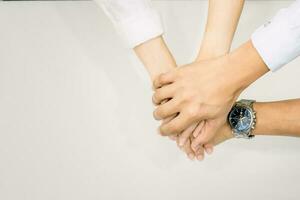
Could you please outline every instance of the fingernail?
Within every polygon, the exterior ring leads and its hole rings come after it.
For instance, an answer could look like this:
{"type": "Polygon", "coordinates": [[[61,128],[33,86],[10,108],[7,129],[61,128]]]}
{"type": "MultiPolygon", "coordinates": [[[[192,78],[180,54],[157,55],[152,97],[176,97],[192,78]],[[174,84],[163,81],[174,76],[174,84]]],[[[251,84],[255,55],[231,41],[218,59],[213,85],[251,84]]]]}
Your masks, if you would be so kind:
{"type": "Polygon", "coordinates": [[[212,154],[213,150],[212,148],[207,148],[206,150],[207,154],[212,154]]]}
{"type": "Polygon", "coordinates": [[[179,146],[183,146],[185,142],[183,139],[180,139],[179,142],[179,146]]]}
{"type": "Polygon", "coordinates": [[[204,155],[198,155],[197,158],[197,160],[202,161],[204,157],[202,156],[204,155]]]}
{"type": "Polygon", "coordinates": [[[189,152],[188,157],[192,160],[194,160],[195,157],[194,154],[190,153],[189,152]]]}

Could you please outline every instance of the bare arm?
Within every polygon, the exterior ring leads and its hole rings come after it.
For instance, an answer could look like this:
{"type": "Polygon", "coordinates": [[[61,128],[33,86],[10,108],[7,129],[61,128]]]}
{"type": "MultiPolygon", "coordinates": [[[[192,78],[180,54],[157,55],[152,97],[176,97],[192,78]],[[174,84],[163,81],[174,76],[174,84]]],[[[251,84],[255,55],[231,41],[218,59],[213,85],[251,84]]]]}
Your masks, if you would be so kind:
{"type": "MultiPolygon", "coordinates": [[[[197,60],[209,59],[215,57],[226,54],[230,50],[231,44],[237,25],[243,6],[244,0],[226,0],[222,1],[214,0],[210,0],[209,5],[209,13],[204,36],[197,60]]],[[[142,44],[138,46],[134,49],[137,55],[147,69],[152,81],[159,75],[170,70],[171,69],[176,67],[176,63],[166,45],[161,37],[158,37],[142,44]]],[[[186,153],[191,153],[190,148],[190,141],[186,142],[188,137],[191,135],[194,129],[196,130],[200,130],[200,126],[196,129],[197,123],[195,123],[182,134],[185,142],[181,142],[181,146],[185,146],[186,153]]],[[[180,145],[179,138],[176,142],[180,145]]],[[[193,155],[189,155],[190,158],[193,158],[193,155]]]]}
{"type": "MultiPolygon", "coordinates": [[[[205,31],[197,59],[198,60],[208,59],[228,53],[230,49],[232,40],[235,32],[242,9],[243,8],[244,0],[225,0],[221,1],[217,0],[209,0],[209,6],[208,17],[205,31]]],[[[147,69],[152,80],[160,74],[168,71],[171,69],[176,67],[176,63],[173,57],[164,41],[162,37],[160,36],[144,43],[134,48],[134,50],[137,55],[147,69]]]]}
{"type": "MultiPolygon", "coordinates": [[[[255,129],[253,130],[253,134],[259,136],[257,135],[276,136],[285,136],[300,137],[300,99],[294,99],[292,100],[288,100],[272,102],[257,102],[253,104],[254,109],[257,114],[257,123],[255,129]]],[[[234,137],[227,122],[218,132],[215,138],[210,142],[215,145],[219,144],[225,141],[234,137]]]]}
{"type": "Polygon", "coordinates": [[[261,103],[254,103],[254,108],[257,112],[257,124],[254,130],[254,135],[272,135],[291,136],[300,137],[300,99],[296,99],[292,100],[289,100],[273,102],[261,103]]]}
{"type": "MultiPolygon", "coordinates": [[[[209,0],[208,15],[204,34],[199,51],[198,55],[195,62],[210,59],[227,54],[230,51],[231,45],[244,4],[244,0],[209,0]]],[[[190,132],[184,132],[178,139],[177,143],[180,145],[184,145],[190,136],[193,141],[193,137],[190,132]]],[[[194,148],[195,153],[198,160],[202,160],[204,157],[203,147],[198,149],[194,148]]],[[[198,127],[192,131],[194,136],[197,137],[200,132],[204,122],[203,122],[198,125],[198,127]]],[[[212,145],[207,145],[206,151],[208,154],[212,152],[212,145]]],[[[197,122],[192,125],[195,126],[198,124],[197,122]]],[[[198,144],[194,144],[194,146],[198,146],[198,144]]]]}
{"type": "Polygon", "coordinates": [[[142,62],[147,70],[149,74],[152,81],[159,75],[172,69],[176,67],[176,63],[173,57],[163,39],[162,36],[161,36],[150,40],[134,48],[134,50],[136,54],[142,62]]]}
{"type": "Polygon", "coordinates": [[[199,52],[197,59],[197,61],[200,60],[210,59],[217,56],[223,55],[229,52],[233,38],[235,32],[237,27],[238,23],[244,4],[244,0],[209,0],[208,16],[204,35],[199,52]]]}

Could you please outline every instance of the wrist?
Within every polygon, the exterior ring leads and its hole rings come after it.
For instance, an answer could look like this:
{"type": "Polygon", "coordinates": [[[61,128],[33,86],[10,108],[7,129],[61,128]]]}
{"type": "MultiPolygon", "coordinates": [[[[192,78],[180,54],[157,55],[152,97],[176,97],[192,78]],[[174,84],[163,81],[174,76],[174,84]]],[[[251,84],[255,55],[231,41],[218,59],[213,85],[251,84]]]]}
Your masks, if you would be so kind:
{"type": "Polygon", "coordinates": [[[217,51],[204,50],[200,50],[200,51],[196,59],[195,58],[195,62],[204,61],[204,60],[208,60],[216,58],[223,56],[227,54],[227,52],[224,53],[224,51],[219,51],[215,52],[217,51]]]}
{"type": "Polygon", "coordinates": [[[202,44],[196,59],[195,58],[196,63],[197,61],[208,60],[214,58],[215,58],[226,55],[229,51],[229,46],[231,45],[223,44],[225,45],[219,44],[207,43],[205,40],[202,44]]]}
{"type": "Polygon", "coordinates": [[[256,50],[252,44],[250,40],[243,45],[237,49],[233,52],[225,56],[224,57],[226,65],[226,71],[232,79],[230,83],[234,85],[236,91],[242,91],[254,82],[259,78],[268,72],[269,70],[256,50]]]}
{"type": "Polygon", "coordinates": [[[231,45],[232,37],[228,37],[228,35],[224,33],[220,33],[223,31],[218,31],[214,29],[210,31],[208,27],[204,34],[199,53],[198,54],[197,61],[202,60],[210,59],[216,57],[222,56],[228,53],[230,49],[231,45]]]}
{"type": "Polygon", "coordinates": [[[134,50],[136,54],[139,58],[145,67],[148,72],[151,79],[153,81],[161,74],[167,72],[172,69],[176,67],[176,62],[164,41],[162,37],[160,36],[147,41],[138,46],[134,48],[134,50]]]}

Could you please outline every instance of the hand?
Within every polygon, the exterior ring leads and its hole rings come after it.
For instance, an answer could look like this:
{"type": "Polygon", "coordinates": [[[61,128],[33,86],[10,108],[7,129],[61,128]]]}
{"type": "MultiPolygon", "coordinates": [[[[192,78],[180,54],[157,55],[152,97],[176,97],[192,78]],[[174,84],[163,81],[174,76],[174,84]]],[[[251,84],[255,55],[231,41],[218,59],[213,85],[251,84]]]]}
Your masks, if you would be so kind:
{"type": "MultiPolygon", "coordinates": [[[[232,138],[233,138],[233,135],[231,129],[228,124],[229,123],[226,123],[219,129],[214,137],[206,144],[202,146],[201,145],[197,146],[195,152],[191,147],[191,143],[195,140],[197,136],[191,135],[187,140],[184,146],[179,146],[178,140],[178,136],[170,136],[170,138],[176,141],[180,149],[184,152],[185,152],[188,157],[192,160],[195,158],[200,161],[204,160],[205,154],[212,154],[215,146],[223,142],[232,138]]],[[[198,129],[199,133],[197,134],[201,134],[201,130],[204,125],[205,121],[202,121],[198,126],[196,129],[198,129]]]]}
{"type": "MultiPolygon", "coordinates": [[[[203,145],[208,143],[216,134],[218,129],[225,124],[227,115],[241,91],[240,85],[234,82],[235,80],[235,74],[230,70],[230,66],[226,56],[224,56],[207,61],[198,62],[175,69],[167,73],[160,75],[154,82],[154,86],[156,90],[152,100],[157,104],[166,99],[172,99],[160,106],[154,111],[154,117],[158,120],[164,119],[177,113],[176,117],[167,123],[163,123],[160,127],[161,135],[177,135],[183,133],[181,132],[194,123],[205,120],[201,133],[192,143],[192,148],[195,152],[199,144],[203,145]]],[[[188,139],[190,135],[186,135],[186,140],[188,139]]]]}
{"type": "MultiPolygon", "coordinates": [[[[211,154],[213,152],[214,146],[215,146],[223,142],[232,138],[233,138],[233,135],[231,129],[228,124],[229,123],[226,123],[220,128],[219,129],[214,137],[206,144],[203,147],[199,145],[196,149],[195,154],[197,159],[199,160],[203,160],[204,158],[204,149],[207,154],[211,154]]],[[[195,140],[195,138],[191,141],[195,140]]]]}
{"type": "MultiPolygon", "coordinates": [[[[198,153],[197,155],[192,149],[191,146],[191,142],[193,138],[192,134],[193,135],[199,135],[204,123],[200,122],[201,123],[195,123],[191,125],[185,130],[183,132],[181,135],[171,135],[168,137],[172,140],[176,141],[179,148],[184,152],[185,152],[189,159],[194,160],[195,156],[199,161],[199,156],[201,153],[200,148],[199,146],[198,153]],[[187,135],[191,135],[189,139],[185,139],[185,138],[187,135]],[[181,143],[184,141],[184,144],[181,143]]],[[[162,123],[167,123],[177,116],[175,115],[171,116],[166,119],[164,119],[162,123]]],[[[168,101],[163,101],[162,104],[167,102],[168,101]]],[[[210,151],[209,152],[206,148],[205,151],[209,153],[210,151]]]]}

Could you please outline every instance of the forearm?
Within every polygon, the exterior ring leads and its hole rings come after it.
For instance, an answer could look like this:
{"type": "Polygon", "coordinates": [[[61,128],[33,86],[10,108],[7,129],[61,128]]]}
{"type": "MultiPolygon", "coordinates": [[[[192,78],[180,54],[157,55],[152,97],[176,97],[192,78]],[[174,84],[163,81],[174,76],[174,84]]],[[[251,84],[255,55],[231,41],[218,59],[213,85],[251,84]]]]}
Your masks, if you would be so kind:
{"type": "Polygon", "coordinates": [[[269,71],[268,67],[266,65],[259,54],[256,50],[252,44],[251,40],[249,40],[231,53],[227,55],[222,57],[219,61],[225,65],[223,73],[224,76],[220,77],[224,79],[223,81],[227,82],[237,93],[242,91],[258,79],[269,71]]]}
{"type": "Polygon", "coordinates": [[[152,81],[160,74],[166,72],[175,67],[176,67],[176,63],[173,57],[163,39],[162,36],[161,36],[150,40],[134,48],[134,50],[136,54],[142,62],[147,70],[149,74],[152,81]]]}
{"type": "Polygon", "coordinates": [[[196,60],[201,60],[210,59],[210,58],[223,55],[229,52],[234,34],[240,17],[244,2],[244,0],[209,0],[208,16],[206,26],[204,34],[199,53],[196,60]]]}
{"type": "Polygon", "coordinates": [[[296,99],[294,100],[290,100],[273,102],[259,103],[254,103],[254,109],[257,113],[257,123],[253,133],[256,135],[274,135],[291,136],[295,136],[300,137],[300,99],[296,99]]]}

